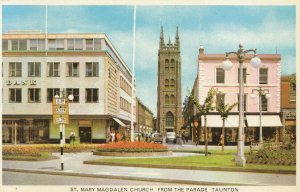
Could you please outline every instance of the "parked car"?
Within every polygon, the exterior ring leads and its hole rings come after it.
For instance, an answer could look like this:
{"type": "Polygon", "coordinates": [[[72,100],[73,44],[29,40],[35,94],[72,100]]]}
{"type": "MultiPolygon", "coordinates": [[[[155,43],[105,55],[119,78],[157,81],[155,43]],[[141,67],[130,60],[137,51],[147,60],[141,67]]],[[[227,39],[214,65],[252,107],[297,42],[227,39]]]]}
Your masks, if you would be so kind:
{"type": "Polygon", "coordinates": [[[162,134],[158,133],[154,133],[152,136],[151,140],[155,143],[161,143],[162,145],[163,141],[163,137],[162,134]]]}
{"type": "Polygon", "coordinates": [[[173,142],[171,143],[176,143],[176,136],[175,132],[167,132],[166,139],[166,143],[173,142]]]}

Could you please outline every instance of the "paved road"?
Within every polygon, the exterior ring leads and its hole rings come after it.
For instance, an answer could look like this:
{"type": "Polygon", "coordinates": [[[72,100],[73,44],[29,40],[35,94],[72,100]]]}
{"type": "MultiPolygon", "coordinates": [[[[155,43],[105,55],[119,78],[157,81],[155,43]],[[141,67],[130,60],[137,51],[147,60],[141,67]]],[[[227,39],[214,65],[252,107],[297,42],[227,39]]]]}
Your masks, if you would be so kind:
{"type": "Polygon", "coordinates": [[[156,185],[154,186],[161,185],[175,185],[173,184],[164,183],[156,182],[147,182],[143,181],[125,180],[116,179],[94,178],[89,177],[67,176],[56,175],[38,174],[28,173],[12,172],[8,172],[4,171],[3,173],[2,184],[5,185],[79,185],[77,184],[84,185],[123,185],[121,186],[128,185],[156,185]]]}
{"type": "MultiPolygon", "coordinates": [[[[146,181],[159,179],[160,181],[170,183],[170,182],[179,183],[184,183],[189,184],[191,181],[194,184],[210,184],[216,185],[216,183],[222,185],[222,184],[239,185],[255,185],[259,186],[263,185],[267,186],[271,185],[281,185],[292,186],[296,185],[296,175],[284,174],[255,173],[239,172],[212,171],[198,170],[190,170],[168,169],[151,168],[131,167],[110,166],[100,165],[91,165],[83,164],[82,161],[101,158],[101,157],[92,155],[92,153],[67,153],[64,160],[65,164],[65,170],[63,173],[89,174],[106,178],[112,176],[125,179],[132,178],[142,178],[146,181]]],[[[14,161],[3,161],[3,168],[28,170],[49,172],[50,173],[60,173],[60,159],[55,160],[36,162],[14,161]]],[[[178,155],[181,153],[175,153],[178,155]]],[[[186,153],[181,155],[187,155],[186,153]]]]}

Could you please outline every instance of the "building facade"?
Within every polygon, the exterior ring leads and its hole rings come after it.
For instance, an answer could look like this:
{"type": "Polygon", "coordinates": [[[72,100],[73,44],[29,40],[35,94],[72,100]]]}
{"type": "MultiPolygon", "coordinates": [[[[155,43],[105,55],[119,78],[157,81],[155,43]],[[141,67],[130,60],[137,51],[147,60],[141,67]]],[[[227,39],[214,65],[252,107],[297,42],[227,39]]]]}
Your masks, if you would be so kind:
{"type": "Polygon", "coordinates": [[[153,132],[154,131],[153,116],[153,112],[147,107],[143,104],[139,98],[137,98],[137,110],[136,115],[137,119],[136,123],[136,127],[135,131],[137,132],[149,134],[153,132]]]}
{"type": "Polygon", "coordinates": [[[161,27],[160,40],[159,44],[158,57],[158,80],[157,95],[157,119],[159,132],[163,133],[165,135],[166,132],[174,132],[178,133],[182,125],[182,111],[181,88],[181,66],[180,47],[180,43],[178,31],[178,26],[176,32],[175,43],[172,44],[170,38],[166,45],[164,41],[163,27],[161,27]]]}
{"type": "Polygon", "coordinates": [[[282,76],[281,79],[281,109],[282,115],[283,129],[283,133],[287,135],[285,136],[290,139],[295,139],[296,141],[296,92],[295,87],[292,86],[291,81],[291,79],[296,76],[294,75],[290,75],[292,76],[282,76]]]}
{"type": "MultiPolygon", "coordinates": [[[[10,143],[14,142],[21,143],[38,143],[59,142],[59,125],[53,123],[52,114],[52,100],[55,95],[65,93],[67,97],[71,93],[75,98],[69,103],[70,122],[66,127],[66,135],[67,141],[71,130],[75,131],[76,137],[80,142],[95,143],[102,143],[108,141],[110,130],[130,126],[131,114],[132,75],[125,63],[106,35],[102,33],[88,34],[45,34],[37,32],[24,32],[20,31],[2,34],[3,42],[2,46],[3,52],[2,75],[3,96],[2,101],[3,105],[2,138],[3,143],[10,143]]],[[[135,108],[135,99],[133,103],[135,108]]]]}
{"type": "MultiPolygon", "coordinates": [[[[262,106],[262,115],[263,139],[279,139],[282,132],[282,124],[280,118],[280,96],[281,56],[278,54],[260,54],[257,56],[261,59],[262,63],[260,68],[254,68],[250,65],[250,61],[253,55],[246,55],[243,72],[244,90],[244,110],[245,122],[244,137],[246,142],[259,140],[259,129],[260,125],[259,121],[260,117],[259,112],[259,97],[258,92],[253,90],[261,88],[268,91],[271,97],[267,99],[266,95],[261,95],[262,106]],[[252,93],[256,94],[255,98],[249,98],[252,93]]],[[[217,104],[219,99],[223,99],[226,104],[238,103],[239,89],[239,74],[238,76],[239,65],[236,56],[230,56],[229,59],[233,62],[233,66],[231,70],[226,71],[222,68],[222,64],[225,59],[225,54],[206,54],[203,47],[199,48],[198,63],[198,75],[196,83],[197,90],[194,95],[199,99],[199,103],[203,104],[208,92],[212,87],[222,92],[222,94],[218,94],[215,99],[215,105],[217,104]]],[[[232,111],[225,122],[225,144],[230,145],[236,145],[238,134],[238,104],[232,111]]],[[[207,116],[208,135],[209,143],[216,144],[219,142],[222,129],[222,121],[220,116],[216,110],[211,112],[207,116]]],[[[204,132],[201,130],[201,140],[204,141],[204,132]]]]}

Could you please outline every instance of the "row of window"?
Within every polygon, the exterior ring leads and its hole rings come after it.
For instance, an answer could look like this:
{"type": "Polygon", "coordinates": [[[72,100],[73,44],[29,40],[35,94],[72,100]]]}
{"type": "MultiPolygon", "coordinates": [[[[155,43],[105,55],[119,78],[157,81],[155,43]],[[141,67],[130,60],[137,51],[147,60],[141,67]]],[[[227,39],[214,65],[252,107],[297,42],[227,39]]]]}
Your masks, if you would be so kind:
{"type": "MultiPolygon", "coordinates": [[[[48,39],[48,50],[101,50],[101,39],[48,39]]],[[[9,40],[7,39],[3,39],[2,44],[2,49],[5,50],[11,50],[15,51],[22,50],[45,50],[45,39],[13,39],[9,40]]]]}
{"type": "Polygon", "coordinates": [[[121,109],[130,113],[131,111],[131,103],[124,99],[125,98],[120,97],[120,107],[121,109]]]}
{"type": "MultiPolygon", "coordinates": [[[[259,71],[259,84],[268,84],[268,68],[260,68],[259,71]]],[[[225,70],[222,68],[216,68],[216,83],[221,84],[225,83],[225,70]]],[[[247,83],[247,69],[245,68],[243,68],[243,82],[246,83],[247,83]]],[[[238,84],[240,79],[239,70],[238,71],[238,84]]]]}
{"type": "Polygon", "coordinates": [[[121,89],[123,89],[127,94],[131,96],[132,93],[130,92],[132,92],[131,87],[127,82],[121,75],[120,77],[120,85],[121,89]]]}
{"type": "MultiPolygon", "coordinates": [[[[97,88],[86,88],[85,91],[85,102],[89,103],[93,103],[98,102],[99,98],[99,93],[97,88]]],[[[28,102],[31,103],[40,103],[41,101],[41,89],[39,88],[28,88],[28,102]]],[[[22,89],[20,88],[9,88],[9,102],[16,103],[21,103],[22,101],[22,89]]],[[[79,89],[79,88],[66,88],[67,96],[71,94],[75,97],[74,98],[71,102],[75,103],[79,103],[80,94],[79,89]]],[[[47,88],[47,102],[51,103],[55,95],[59,95],[61,89],[57,88],[47,88]]]]}
{"type": "Polygon", "coordinates": [[[165,95],[165,103],[166,105],[170,105],[171,103],[171,105],[175,104],[175,97],[172,93],[172,95],[168,96],[170,95],[165,95]]]}
{"type": "MultiPolygon", "coordinates": [[[[264,111],[268,111],[268,100],[265,95],[261,95],[261,110],[264,111]]],[[[224,104],[225,102],[225,95],[224,93],[222,94],[217,94],[216,97],[216,105],[217,107],[222,100],[223,100],[224,104]]],[[[246,111],[247,109],[247,95],[249,94],[245,93],[244,96],[244,103],[243,110],[246,111]]],[[[237,94],[237,102],[239,99],[239,94],[237,94]]],[[[237,111],[239,108],[239,104],[238,102],[237,111]]]]}
{"type": "Polygon", "coordinates": [[[171,88],[169,89],[175,89],[175,80],[174,79],[170,79],[169,81],[169,79],[165,79],[165,88],[167,89],[171,88]]]}
{"type": "MultiPolygon", "coordinates": [[[[86,74],[85,72],[86,77],[97,77],[99,74],[99,63],[97,62],[86,62],[85,64],[85,68],[86,74]]],[[[41,77],[41,63],[39,62],[28,62],[28,77],[41,77]]],[[[22,75],[22,63],[20,62],[10,62],[9,65],[9,77],[21,77],[22,75]]],[[[58,62],[48,62],[47,65],[47,76],[50,77],[59,77],[60,75],[60,63],[58,62]]],[[[79,77],[79,73],[80,69],[79,66],[79,62],[68,62],[66,63],[67,67],[66,74],[68,76],[76,77],[79,77]]]]}
{"type": "Polygon", "coordinates": [[[175,60],[173,59],[172,58],[170,62],[169,59],[165,59],[165,72],[175,72],[175,60]]]}

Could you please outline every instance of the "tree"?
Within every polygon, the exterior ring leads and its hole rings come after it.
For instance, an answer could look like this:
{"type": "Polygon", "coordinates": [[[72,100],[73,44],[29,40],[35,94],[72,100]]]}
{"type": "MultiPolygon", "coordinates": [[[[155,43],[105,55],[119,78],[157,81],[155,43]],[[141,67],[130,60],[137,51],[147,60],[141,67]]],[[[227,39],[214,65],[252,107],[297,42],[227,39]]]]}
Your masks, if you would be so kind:
{"type": "Polygon", "coordinates": [[[294,91],[296,91],[296,74],[293,74],[291,77],[290,82],[291,86],[294,91]]]}
{"type": "Polygon", "coordinates": [[[186,96],[186,97],[183,103],[183,108],[182,113],[185,124],[189,122],[189,96],[186,96]]]}
{"type": "Polygon", "coordinates": [[[213,88],[211,88],[208,93],[206,98],[203,104],[201,105],[197,99],[190,93],[189,93],[191,100],[194,104],[198,110],[199,112],[200,118],[203,114],[204,118],[204,122],[205,136],[205,156],[207,156],[208,152],[208,142],[207,133],[207,129],[206,122],[207,124],[207,119],[206,117],[209,112],[209,111],[214,110],[214,105],[213,107],[214,99],[215,94],[216,96],[217,90],[213,88]]]}
{"type": "MultiPolygon", "coordinates": [[[[230,111],[238,104],[237,102],[231,105],[227,104],[226,105],[223,98],[221,98],[219,102],[218,102],[216,106],[216,110],[219,112],[222,119],[222,133],[223,137],[221,138],[222,140],[222,151],[224,151],[225,135],[225,121],[228,117],[230,111]]],[[[222,94],[222,92],[218,92],[217,94],[222,94]]]]}

